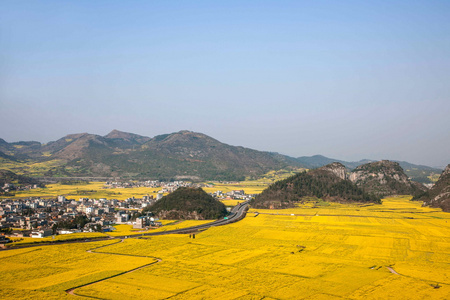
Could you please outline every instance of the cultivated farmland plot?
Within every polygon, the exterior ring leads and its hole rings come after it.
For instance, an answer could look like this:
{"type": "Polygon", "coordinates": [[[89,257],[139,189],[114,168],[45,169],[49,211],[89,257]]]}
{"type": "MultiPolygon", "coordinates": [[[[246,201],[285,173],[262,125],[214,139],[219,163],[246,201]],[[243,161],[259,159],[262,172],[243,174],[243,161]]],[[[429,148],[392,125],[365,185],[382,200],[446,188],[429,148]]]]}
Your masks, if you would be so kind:
{"type": "Polygon", "coordinates": [[[385,198],[383,204],[366,206],[333,204],[320,206],[307,205],[287,210],[250,210],[244,220],[225,226],[215,227],[197,234],[194,240],[186,234],[136,238],[87,243],[34,247],[0,252],[0,299],[53,299],[91,297],[105,299],[323,299],[450,299],[450,215],[437,209],[424,208],[418,203],[409,201],[410,197],[385,198]]]}

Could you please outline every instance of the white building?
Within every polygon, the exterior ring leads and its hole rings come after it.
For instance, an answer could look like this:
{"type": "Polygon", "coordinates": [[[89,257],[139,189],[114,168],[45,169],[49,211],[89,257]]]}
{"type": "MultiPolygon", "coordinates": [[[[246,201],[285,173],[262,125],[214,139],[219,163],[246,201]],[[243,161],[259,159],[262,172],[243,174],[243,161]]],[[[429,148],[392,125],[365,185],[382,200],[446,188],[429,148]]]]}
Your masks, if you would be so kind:
{"type": "Polygon", "coordinates": [[[31,237],[34,238],[43,238],[49,236],[53,235],[52,234],[52,230],[42,230],[38,231],[34,231],[31,233],[31,237]]]}

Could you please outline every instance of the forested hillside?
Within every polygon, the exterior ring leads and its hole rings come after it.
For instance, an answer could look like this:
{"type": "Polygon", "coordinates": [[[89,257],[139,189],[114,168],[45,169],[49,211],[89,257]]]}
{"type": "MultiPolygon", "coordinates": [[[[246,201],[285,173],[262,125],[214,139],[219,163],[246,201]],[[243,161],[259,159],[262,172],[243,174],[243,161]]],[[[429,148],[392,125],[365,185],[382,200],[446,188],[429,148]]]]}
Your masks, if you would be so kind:
{"type": "Polygon", "coordinates": [[[251,206],[257,208],[282,208],[293,207],[296,203],[301,201],[305,197],[313,197],[320,198],[331,201],[344,202],[369,202],[380,203],[380,198],[367,193],[350,181],[337,175],[342,173],[345,169],[343,165],[335,163],[318,169],[313,170],[309,172],[303,172],[286,179],[277,182],[271,185],[253,200],[251,206]]]}
{"type": "Polygon", "coordinates": [[[192,219],[196,220],[213,219],[218,219],[227,215],[227,211],[225,205],[208,194],[200,188],[195,188],[181,187],[161,199],[151,206],[144,209],[143,213],[148,212],[152,212],[160,218],[173,220],[182,219],[192,219]]]}

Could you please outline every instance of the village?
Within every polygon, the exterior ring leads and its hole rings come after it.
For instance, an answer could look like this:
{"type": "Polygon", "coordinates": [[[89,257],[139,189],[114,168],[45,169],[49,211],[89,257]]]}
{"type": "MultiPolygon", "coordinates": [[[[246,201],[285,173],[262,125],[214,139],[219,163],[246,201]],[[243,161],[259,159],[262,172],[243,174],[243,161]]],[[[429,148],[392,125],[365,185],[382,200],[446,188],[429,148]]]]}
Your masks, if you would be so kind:
{"type": "MultiPolygon", "coordinates": [[[[95,231],[106,232],[116,230],[112,225],[121,224],[133,225],[134,229],[148,230],[162,226],[158,219],[150,214],[141,215],[142,210],[158,201],[165,195],[174,191],[180,187],[204,187],[213,185],[197,184],[183,181],[165,182],[154,181],[132,182],[105,182],[105,188],[128,188],[143,187],[162,188],[157,192],[156,196],[148,195],[138,198],[132,197],[122,200],[101,198],[97,199],[85,198],[74,199],[61,195],[56,198],[49,198],[31,197],[23,199],[2,199],[0,203],[0,244],[8,243],[11,237],[18,238],[29,237],[42,238],[54,235],[70,234],[80,232],[91,232],[95,231]]],[[[245,194],[244,190],[235,190],[225,193],[219,190],[209,194],[218,200],[233,199],[250,200],[254,195],[245,194]]]]}

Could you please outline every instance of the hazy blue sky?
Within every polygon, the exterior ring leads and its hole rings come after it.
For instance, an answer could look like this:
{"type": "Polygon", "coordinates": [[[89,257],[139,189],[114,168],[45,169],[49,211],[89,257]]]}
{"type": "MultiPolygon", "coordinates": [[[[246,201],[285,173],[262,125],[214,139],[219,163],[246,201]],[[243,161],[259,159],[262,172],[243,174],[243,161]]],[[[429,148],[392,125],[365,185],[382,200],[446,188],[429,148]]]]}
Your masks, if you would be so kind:
{"type": "Polygon", "coordinates": [[[184,130],[202,132],[226,143],[297,156],[320,154],[345,160],[374,159],[395,159],[436,166],[450,164],[450,1],[157,1],[0,1],[0,137],[10,142],[22,140],[52,141],[70,133],[86,132],[104,135],[114,129],[150,136],[184,130]]]}

